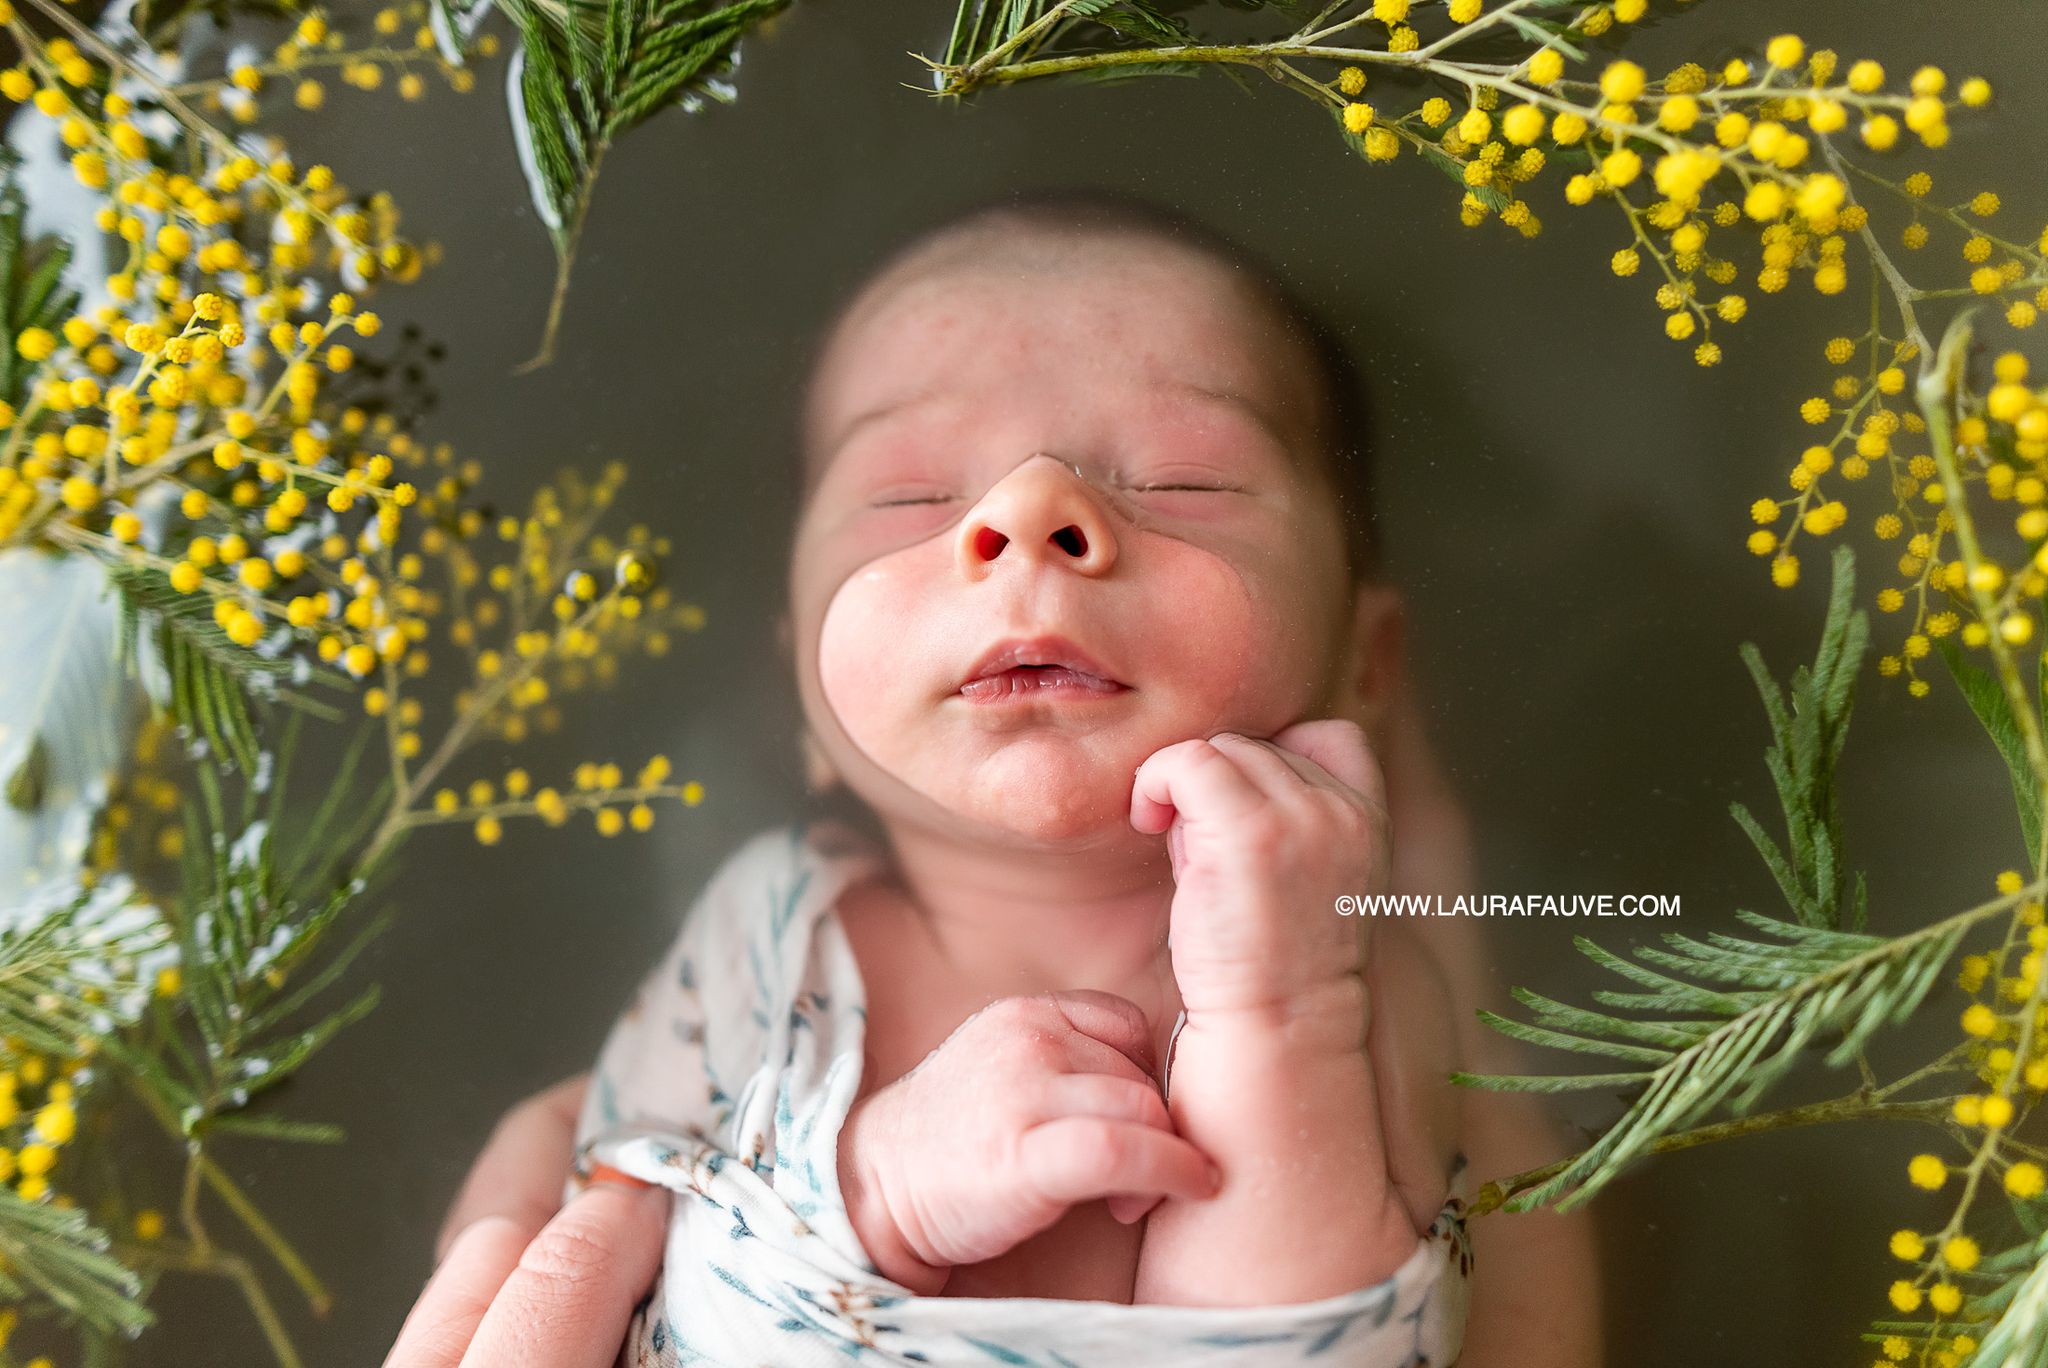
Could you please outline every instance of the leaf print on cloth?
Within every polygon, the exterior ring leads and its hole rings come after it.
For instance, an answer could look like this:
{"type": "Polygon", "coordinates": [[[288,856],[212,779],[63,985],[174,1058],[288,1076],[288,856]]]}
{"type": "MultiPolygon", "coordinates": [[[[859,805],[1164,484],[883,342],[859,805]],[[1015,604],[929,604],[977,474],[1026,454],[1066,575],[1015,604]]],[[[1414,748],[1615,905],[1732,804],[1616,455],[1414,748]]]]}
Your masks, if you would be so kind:
{"type": "Polygon", "coordinates": [[[1257,1368],[1298,1362],[1335,1368],[1442,1368],[1455,1362],[1462,1341],[1473,1261],[1464,1218],[1472,1178],[1460,1155],[1449,1198],[1408,1260],[1382,1283],[1318,1301],[1262,1307],[1184,1307],[1033,1298],[924,1298],[879,1274],[851,1227],[837,1180],[837,1135],[860,1085],[866,1022],[865,984],[834,908],[845,888],[886,868],[887,855],[845,824],[831,819],[769,828],[728,856],[690,907],[676,942],[645,979],[603,1045],[578,1129],[578,1173],[600,1161],[676,1193],[661,1273],[633,1320],[618,1362],[638,1368],[881,1365],[1107,1368],[1169,1363],[1178,1368],[1257,1368]]]}

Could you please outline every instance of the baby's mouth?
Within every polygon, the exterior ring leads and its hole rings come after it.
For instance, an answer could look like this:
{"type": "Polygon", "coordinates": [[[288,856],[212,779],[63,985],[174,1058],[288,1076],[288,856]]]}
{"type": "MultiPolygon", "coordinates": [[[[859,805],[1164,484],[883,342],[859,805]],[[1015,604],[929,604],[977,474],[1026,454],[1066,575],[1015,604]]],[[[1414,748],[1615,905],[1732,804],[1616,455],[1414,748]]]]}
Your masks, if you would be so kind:
{"type": "Polygon", "coordinates": [[[1112,680],[1061,665],[1021,665],[966,681],[959,689],[960,695],[976,703],[1000,702],[1015,699],[1037,699],[1106,697],[1127,691],[1127,687],[1112,680]]]}

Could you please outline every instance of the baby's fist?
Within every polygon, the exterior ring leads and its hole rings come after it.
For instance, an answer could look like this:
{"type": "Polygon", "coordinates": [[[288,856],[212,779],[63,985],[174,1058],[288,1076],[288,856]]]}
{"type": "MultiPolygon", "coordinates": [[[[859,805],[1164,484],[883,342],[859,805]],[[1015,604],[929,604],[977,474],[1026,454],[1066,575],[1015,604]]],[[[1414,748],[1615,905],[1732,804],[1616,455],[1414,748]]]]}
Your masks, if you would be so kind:
{"type": "Polygon", "coordinates": [[[1362,727],[1345,719],[1300,722],[1264,741],[1228,732],[1169,745],[1146,759],[1134,778],[1131,822],[1142,833],[1166,832],[1176,883],[1169,937],[1174,972],[1191,1025],[1221,1018],[1282,1019],[1308,1002],[1353,1000],[1367,949],[1366,920],[1337,912],[1340,894],[1369,895],[1386,889],[1390,834],[1381,773],[1362,727]]]}
{"type": "Polygon", "coordinates": [[[950,1267],[993,1259],[1055,1223],[1075,1202],[1110,1197],[1113,1212],[1125,1218],[1165,1195],[1201,1200],[1216,1192],[1216,1173],[1206,1156],[1176,1133],[1150,1071],[1149,1025],[1137,1005],[1106,991],[1074,990],[998,1000],[969,1018],[909,1073],[854,1105],[841,1132],[838,1168],[850,1220],[882,1274],[914,1291],[933,1296],[944,1286],[950,1267]]]}

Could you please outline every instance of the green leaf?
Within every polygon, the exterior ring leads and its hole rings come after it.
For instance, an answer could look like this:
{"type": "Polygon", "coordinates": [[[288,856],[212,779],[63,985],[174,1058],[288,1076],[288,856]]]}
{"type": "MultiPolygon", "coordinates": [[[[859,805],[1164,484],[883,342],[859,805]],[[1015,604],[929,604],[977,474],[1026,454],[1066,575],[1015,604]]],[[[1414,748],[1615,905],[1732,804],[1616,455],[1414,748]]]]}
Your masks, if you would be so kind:
{"type": "MultiPolygon", "coordinates": [[[[2019,1272],[1995,1289],[1971,1299],[1968,1310],[1973,1317],[1996,1313],[1999,1319],[1979,1336],[1978,1348],[1963,1362],[1963,1368],[2048,1368],[2048,1237],[2040,1237],[2013,1250],[2023,1261],[2019,1272]]],[[[1997,1260],[1986,1260],[1979,1268],[1987,1268],[1997,1260]]]]}
{"type": "Polygon", "coordinates": [[[214,1133],[223,1133],[301,1143],[337,1144],[346,1139],[342,1127],[331,1123],[304,1122],[275,1117],[230,1114],[212,1118],[204,1130],[214,1133]]]}
{"type": "Polygon", "coordinates": [[[1581,1090],[1631,1088],[1655,1076],[1649,1072],[1639,1072],[1586,1075],[1484,1075],[1455,1071],[1448,1076],[1456,1085],[1496,1091],[1516,1091],[1547,1094],[1581,1090]]]}
{"type": "Polygon", "coordinates": [[[483,20],[494,8],[490,0],[429,0],[428,14],[429,26],[441,56],[452,65],[464,67],[470,47],[483,20]]]}
{"type": "MultiPolygon", "coordinates": [[[[1963,695],[2007,765],[2028,861],[2040,846],[2041,794],[2027,756],[2023,733],[2006,691],[1993,674],[1967,661],[1951,637],[1939,637],[1934,641],[1963,695]]],[[[2033,718],[2037,731],[2044,723],[2038,711],[2033,718]]]]}
{"type": "Polygon", "coordinates": [[[38,732],[29,738],[28,752],[6,779],[5,796],[7,804],[19,811],[32,813],[40,809],[49,784],[50,754],[48,744],[38,732]]]}
{"type": "Polygon", "coordinates": [[[553,234],[559,256],[567,261],[609,143],[664,108],[680,105],[693,111],[708,100],[729,101],[732,92],[721,79],[736,66],[741,38],[788,6],[786,0],[495,0],[518,30],[519,44],[508,75],[515,137],[535,209],[553,234]]]}
{"type": "Polygon", "coordinates": [[[182,593],[170,584],[167,573],[154,567],[111,561],[106,569],[122,600],[120,649],[125,660],[135,661],[141,643],[148,643],[150,667],[140,671],[154,698],[188,734],[200,737],[247,774],[255,773],[258,748],[256,723],[251,710],[251,695],[278,696],[278,683],[293,669],[288,658],[261,655],[232,641],[214,619],[210,595],[182,593]]]}
{"type": "MultiPolygon", "coordinates": [[[[1853,704],[1853,687],[1868,648],[1868,614],[1852,608],[1854,581],[1853,550],[1845,543],[1834,551],[1829,604],[1814,665],[1797,667],[1783,690],[1771,677],[1754,643],[1743,642],[1740,652],[1766,709],[1773,741],[1764,756],[1786,821],[1787,843],[1780,849],[1741,804],[1730,805],[1732,814],[1765,859],[1796,917],[1809,926],[1839,927],[1850,921],[1835,776],[1853,704]]],[[[1861,924],[1862,894],[1857,892],[1853,924],[1861,924]]]]}
{"type": "Polygon", "coordinates": [[[21,156],[10,146],[0,148],[0,340],[0,398],[18,410],[22,407],[34,375],[44,363],[29,361],[18,353],[13,341],[25,329],[37,326],[55,332],[77,309],[80,297],[77,291],[59,288],[73,250],[67,241],[50,236],[28,244],[23,233],[27,203],[17,179],[21,156]]]}
{"type": "Polygon", "coordinates": [[[1593,991],[1593,999],[1611,1007],[1693,1013],[1692,1020],[1638,1020],[1566,1006],[1517,987],[1512,995],[1538,1013],[1534,1027],[1481,1011],[1485,1024],[1525,1043],[1657,1065],[1643,1074],[1452,1075],[1459,1085],[1531,1092],[1626,1088],[1632,1095],[1622,1119],[1548,1180],[1509,1199],[1504,1209],[1522,1211],[1553,1201],[1561,1211],[1590,1198],[1660,1137],[1685,1128],[1721,1105],[1743,1114],[1813,1046],[1832,1038],[1823,1063],[1838,1068],[1857,1056],[1876,1029],[1903,1021],[1934,987],[1972,922],[1968,913],[1891,940],[1841,928],[1844,920],[1861,927],[1866,892],[1860,874],[1845,892],[1834,779],[1851,708],[1853,681],[1868,645],[1866,615],[1852,609],[1853,555],[1846,546],[1837,549],[1829,606],[1814,663],[1797,669],[1781,692],[1752,644],[1741,653],[1757,683],[1774,740],[1765,757],[1787,817],[1788,843],[1782,849],[1739,802],[1730,811],[1766,860],[1794,915],[1792,921],[1738,908],[1736,916],[1768,940],[1711,931],[1700,937],[1665,931],[1662,946],[1639,946],[1628,959],[1580,935],[1573,943],[1597,964],[1649,992],[1593,991]]]}
{"type": "Polygon", "coordinates": [[[1465,181],[1464,164],[1443,151],[1441,147],[1425,137],[1418,144],[1425,161],[1438,169],[1459,186],[1472,194],[1496,214],[1511,203],[1511,199],[1492,185],[1470,186],[1465,181]]]}
{"type": "Polygon", "coordinates": [[[155,1317],[142,1302],[142,1286],[136,1275],[107,1253],[108,1237],[76,1209],[23,1199],[10,1188],[0,1187],[0,1302],[40,1301],[106,1335],[134,1335],[154,1323],[155,1317]]]}
{"type": "Polygon", "coordinates": [[[738,65],[740,39],[788,7],[788,0],[516,0],[494,0],[513,20],[520,40],[508,66],[508,95],[517,155],[536,213],[549,231],[556,255],[556,276],[541,348],[520,370],[528,370],[551,358],[578,242],[604,156],[614,140],[663,109],[676,106],[693,113],[709,101],[730,102],[737,92],[726,78],[738,65]]]}

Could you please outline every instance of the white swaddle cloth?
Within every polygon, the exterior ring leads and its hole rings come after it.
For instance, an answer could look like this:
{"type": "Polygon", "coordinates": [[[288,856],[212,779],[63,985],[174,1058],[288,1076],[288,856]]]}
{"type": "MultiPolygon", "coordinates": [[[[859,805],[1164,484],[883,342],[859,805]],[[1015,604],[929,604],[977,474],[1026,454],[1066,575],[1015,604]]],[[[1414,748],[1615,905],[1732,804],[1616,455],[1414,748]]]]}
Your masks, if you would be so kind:
{"type": "Polygon", "coordinates": [[[1147,1363],[1189,1368],[1243,1368],[1308,1360],[1337,1368],[1438,1368],[1455,1362],[1462,1340],[1472,1258],[1463,1219],[1469,1172],[1461,1164],[1448,1201],[1412,1255],[1383,1283],[1314,1302],[1258,1307],[1189,1307],[1038,1298],[923,1297],[880,1274],[851,1227],[838,1185],[836,1139],[864,1069],[865,991],[853,952],[833,909],[842,890],[886,865],[886,854],[842,821],[824,819],[774,828],[753,837],[722,864],[691,908],[678,938],[612,1030],[602,1050],[578,1125],[578,1173],[599,1162],[676,1191],[661,1274],[633,1319],[619,1362],[636,1367],[709,1364],[725,1368],[802,1368],[849,1363],[1117,1368],[1147,1363]]]}

